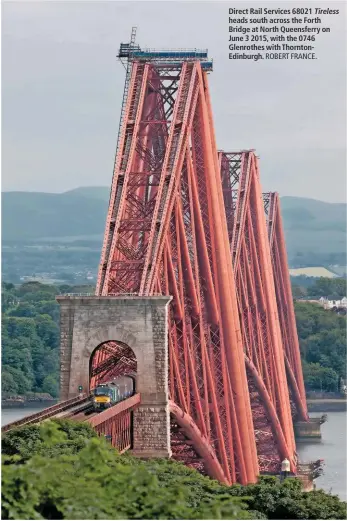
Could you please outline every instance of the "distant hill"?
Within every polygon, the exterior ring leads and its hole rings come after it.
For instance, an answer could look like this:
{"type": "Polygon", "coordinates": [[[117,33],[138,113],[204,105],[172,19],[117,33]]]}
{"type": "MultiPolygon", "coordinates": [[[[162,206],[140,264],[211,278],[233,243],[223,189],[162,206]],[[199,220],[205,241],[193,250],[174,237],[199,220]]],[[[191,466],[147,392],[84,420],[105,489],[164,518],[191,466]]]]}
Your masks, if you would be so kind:
{"type": "Polygon", "coordinates": [[[281,197],[281,205],[282,213],[287,228],[296,228],[298,224],[304,223],[306,228],[324,230],[338,229],[341,231],[346,231],[346,215],[347,205],[343,203],[330,203],[320,201],[313,199],[287,196],[281,197]]]}
{"type": "Polygon", "coordinates": [[[291,265],[310,265],[315,266],[340,263],[345,264],[346,260],[346,215],[347,205],[342,203],[329,203],[306,198],[292,197],[281,197],[281,208],[284,224],[288,255],[291,265]],[[306,259],[308,255],[317,257],[310,260],[306,259]],[[312,260],[318,261],[312,265],[312,260]],[[303,262],[299,261],[301,256],[303,262]]]}
{"type": "Polygon", "coordinates": [[[109,194],[109,189],[102,187],[85,187],[59,194],[32,192],[2,192],[2,241],[31,241],[46,238],[53,238],[77,236],[86,236],[103,234],[109,194]]]}
{"type": "MultiPolygon", "coordinates": [[[[101,240],[104,230],[104,226],[109,196],[109,187],[82,187],[60,194],[29,192],[3,192],[2,197],[2,239],[6,242],[35,241],[50,240],[69,243],[73,240],[101,240]]],[[[302,265],[313,265],[304,261],[307,254],[312,255],[345,254],[346,248],[346,205],[296,197],[281,197],[281,205],[284,222],[288,254],[292,264],[300,264],[300,255],[303,259],[302,265]]]]}

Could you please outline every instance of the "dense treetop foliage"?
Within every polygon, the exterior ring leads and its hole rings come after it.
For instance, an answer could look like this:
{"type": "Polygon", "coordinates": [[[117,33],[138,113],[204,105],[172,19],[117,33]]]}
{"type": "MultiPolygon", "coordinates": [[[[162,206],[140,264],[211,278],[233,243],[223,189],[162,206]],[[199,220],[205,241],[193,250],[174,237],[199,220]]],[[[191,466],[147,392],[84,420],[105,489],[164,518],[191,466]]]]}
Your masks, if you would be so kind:
{"type": "Polygon", "coordinates": [[[18,287],[5,282],[2,286],[2,388],[3,398],[19,394],[24,395],[30,392],[41,393],[47,393],[54,397],[58,397],[59,389],[59,341],[60,337],[59,326],[59,306],[56,300],[56,294],[72,291],[69,286],[55,287],[34,282],[24,284],[18,287]]]}
{"type": "Polygon", "coordinates": [[[55,397],[58,395],[58,382],[59,360],[58,352],[59,338],[59,328],[58,324],[59,310],[55,297],[58,292],[58,288],[27,283],[16,289],[12,284],[4,284],[2,290],[2,391],[4,395],[24,394],[30,391],[48,393],[55,397]]]}
{"type": "Polygon", "coordinates": [[[324,297],[330,300],[338,300],[346,296],[347,296],[347,279],[342,277],[335,278],[319,277],[321,278],[308,277],[301,275],[296,277],[291,277],[293,296],[295,298],[302,298],[309,297],[313,299],[324,297]]]}
{"type": "Polygon", "coordinates": [[[90,426],[59,420],[46,422],[40,426],[32,425],[7,433],[3,437],[2,488],[2,519],[346,519],[346,503],[321,490],[306,493],[302,491],[300,482],[295,479],[288,479],[281,483],[274,477],[262,477],[256,485],[226,487],[173,460],[152,460],[144,462],[127,455],[120,455],[103,439],[98,438],[90,426]]]}
{"type": "Polygon", "coordinates": [[[346,380],[346,316],[342,316],[314,304],[297,301],[295,304],[295,310],[298,334],[303,365],[305,384],[307,390],[312,390],[334,392],[339,392],[339,387],[340,379],[346,380]]]}

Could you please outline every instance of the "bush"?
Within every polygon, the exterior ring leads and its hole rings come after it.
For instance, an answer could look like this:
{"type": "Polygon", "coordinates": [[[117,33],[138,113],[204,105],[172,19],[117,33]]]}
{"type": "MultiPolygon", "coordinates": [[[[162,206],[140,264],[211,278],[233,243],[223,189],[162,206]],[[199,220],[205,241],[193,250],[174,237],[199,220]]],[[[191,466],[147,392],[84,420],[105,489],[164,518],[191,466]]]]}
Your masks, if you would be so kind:
{"type": "Polygon", "coordinates": [[[338,375],[334,370],[329,367],[324,367],[318,363],[304,363],[303,368],[306,390],[318,390],[330,392],[339,392],[339,379],[338,375]]]}
{"type": "MultiPolygon", "coordinates": [[[[2,439],[2,454],[6,456],[16,456],[16,463],[23,463],[27,461],[34,455],[43,455],[50,456],[68,454],[75,454],[81,450],[85,445],[87,440],[97,436],[95,431],[88,424],[73,422],[61,419],[57,419],[41,425],[36,424],[20,427],[12,430],[5,434],[2,439]]],[[[8,459],[8,464],[12,461],[8,459]]]]}
{"type": "Polygon", "coordinates": [[[156,459],[145,462],[128,455],[120,455],[103,439],[98,438],[92,428],[87,425],[61,420],[56,420],[11,431],[3,437],[2,496],[2,519],[9,519],[325,519],[346,519],[346,504],[337,498],[320,490],[307,493],[302,491],[300,481],[289,478],[282,483],[275,477],[260,477],[258,484],[227,487],[175,461],[156,459]]]}
{"type": "Polygon", "coordinates": [[[267,518],[276,520],[283,519],[346,519],[346,503],[341,501],[338,496],[331,495],[322,490],[318,490],[310,492],[303,492],[300,480],[290,478],[280,483],[278,478],[270,476],[262,476],[257,484],[244,486],[235,486],[230,488],[230,493],[242,497],[246,496],[251,498],[248,503],[250,509],[262,512],[267,518]]]}
{"type": "MultiPolygon", "coordinates": [[[[94,436],[86,440],[78,452],[67,454],[66,450],[68,433],[74,432],[74,427],[67,428],[65,433],[55,422],[48,422],[33,430],[33,436],[27,429],[26,436],[21,433],[21,442],[16,447],[23,456],[23,441],[30,434],[32,455],[29,459],[25,450],[26,463],[13,456],[6,456],[2,468],[2,519],[197,519],[251,519],[249,513],[245,510],[243,501],[224,494],[218,497],[206,496],[194,508],[190,504],[191,488],[186,486],[184,479],[174,479],[170,486],[163,486],[155,472],[143,462],[119,455],[105,441],[94,436]]],[[[196,473],[197,477],[210,482],[208,478],[201,477],[196,473]]]]}

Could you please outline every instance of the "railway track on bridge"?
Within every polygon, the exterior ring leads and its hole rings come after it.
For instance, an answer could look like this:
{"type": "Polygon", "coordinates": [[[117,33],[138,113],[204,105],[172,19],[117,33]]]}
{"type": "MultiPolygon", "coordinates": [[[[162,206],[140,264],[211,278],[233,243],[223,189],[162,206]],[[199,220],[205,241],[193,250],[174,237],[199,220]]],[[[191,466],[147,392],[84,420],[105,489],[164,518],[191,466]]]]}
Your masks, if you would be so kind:
{"type": "Polygon", "coordinates": [[[25,417],[19,420],[10,423],[2,427],[1,432],[4,433],[9,431],[15,428],[37,423],[39,423],[45,420],[62,415],[66,411],[70,411],[76,407],[82,405],[86,406],[90,396],[85,395],[74,398],[55,404],[55,405],[33,414],[25,417]]]}
{"type": "Polygon", "coordinates": [[[132,423],[131,412],[140,404],[141,398],[139,392],[129,398],[118,403],[108,409],[98,412],[94,411],[89,396],[85,395],[76,398],[61,402],[44,410],[6,425],[2,427],[2,433],[8,432],[14,429],[30,425],[37,424],[50,419],[67,419],[72,421],[89,423],[96,431],[100,435],[109,438],[113,446],[122,453],[131,448],[132,442],[132,423]]]}
{"type": "Polygon", "coordinates": [[[262,193],[259,162],[254,150],[224,152],[217,149],[207,74],[214,67],[206,49],[140,50],[133,29],[130,44],[121,44],[119,56],[127,70],[116,156],[95,295],[59,295],[57,299],[61,307],[61,396],[66,399],[73,382],[84,389],[93,388],[96,382],[136,372],[137,394],[98,414],[92,411],[87,396],[66,401],[4,427],[2,431],[55,418],[66,418],[89,423],[100,436],[106,436],[121,453],[132,448],[141,457],[168,457],[172,456],[224,483],[254,483],[260,473],[279,473],[284,459],[289,460],[291,472],[298,473],[294,427],[314,434],[318,427],[308,416],[279,198],[275,193],[262,193]]]}

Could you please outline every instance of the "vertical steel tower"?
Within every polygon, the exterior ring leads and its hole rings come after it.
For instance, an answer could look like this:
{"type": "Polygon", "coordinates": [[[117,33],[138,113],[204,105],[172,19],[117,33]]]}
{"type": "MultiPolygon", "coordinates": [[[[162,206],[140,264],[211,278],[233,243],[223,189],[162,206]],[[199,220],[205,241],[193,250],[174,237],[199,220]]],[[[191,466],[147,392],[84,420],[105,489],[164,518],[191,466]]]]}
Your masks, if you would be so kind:
{"type": "Polygon", "coordinates": [[[285,352],[285,363],[293,412],[293,418],[303,421],[309,421],[307,407],[299,345],[295,319],[290,279],[285,246],[285,242],[279,198],[277,193],[269,193],[263,195],[264,201],[264,205],[267,218],[268,233],[271,253],[272,264],[274,276],[279,317],[281,331],[285,352]]]}
{"type": "MultiPolygon", "coordinates": [[[[281,331],[290,320],[293,336],[296,330],[292,315],[278,316],[270,248],[260,185],[257,159],[252,151],[230,154],[217,152],[207,74],[213,69],[206,50],[143,50],[136,44],[134,30],[130,43],[121,45],[119,55],[127,70],[116,156],[96,293],[102,295],[136,294],[140,296],[160,294],[173,296],[169,321],[169,389],[172,409],[181,422],[172,421],[171,446],[175,457],[226,483],[254,483],[261,470],[278,470],[281,459],[289,458],[293,472],[296,466],[295,445],[285,366],[287,359],[298,383],[298,392],[303,401],[297,350],[291,357],[291,340],[286,341],[284,350],[281,331]]],[[[287,269],[286,265],[276,257],[273,263],[287,269]]],[[[286,285],[287,305],[292,306],[286,285]]]]}

